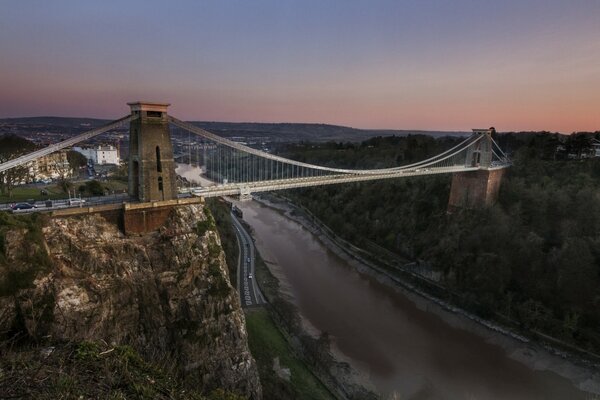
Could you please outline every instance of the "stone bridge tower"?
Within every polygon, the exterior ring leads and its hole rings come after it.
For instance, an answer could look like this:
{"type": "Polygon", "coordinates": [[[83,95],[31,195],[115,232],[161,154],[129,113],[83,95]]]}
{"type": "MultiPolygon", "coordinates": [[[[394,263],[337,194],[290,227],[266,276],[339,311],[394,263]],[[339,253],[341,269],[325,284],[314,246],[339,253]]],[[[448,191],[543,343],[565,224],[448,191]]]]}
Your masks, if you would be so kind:
{"type": "Polygon", "coordinates": [[[497,199],[501,182],[505,169],[503,168],[495,168],[492,164],[492,136],[495,132],[494,128],[488,129],[474,129],[472,134],[484,136],[475,144],[468,149],[465,162],[465,166],[469,168],[479,168],[476,170],[453,173],[449,200],[448,205],[448,211],[451,212],[461,208],[476,208],[485,207],[494,204],[497,199]]]}
{"type": "Polygon", "coordinates": [[[158,201],[176,199],[177,197],[175,166],[167,113],[168,104],[162,103],[138,102],[127,103],[131,108],[131,113],[139,117],[130,123],[129,159],[129,195],[142,202],[158,201]]]}

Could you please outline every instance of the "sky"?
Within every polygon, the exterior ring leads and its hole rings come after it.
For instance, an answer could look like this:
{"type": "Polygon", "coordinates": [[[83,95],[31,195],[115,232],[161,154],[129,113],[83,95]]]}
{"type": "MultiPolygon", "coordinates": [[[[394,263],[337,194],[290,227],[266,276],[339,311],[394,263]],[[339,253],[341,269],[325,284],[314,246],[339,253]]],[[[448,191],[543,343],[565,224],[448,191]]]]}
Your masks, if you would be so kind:
{"type": "Polygon", "coordinates": [[[0,117],[56,115],[115,119],[128,113],[127,102],[141,100],[172,103],[169,113],[179,119],[217,121],[328,123],[363,128],[457,130],[494,126],[501,131],[542,130],[564,132],[600,130],[600,0],[407,0],[383,1],[372,0],[172,1],[0,0],[0,117]]]}

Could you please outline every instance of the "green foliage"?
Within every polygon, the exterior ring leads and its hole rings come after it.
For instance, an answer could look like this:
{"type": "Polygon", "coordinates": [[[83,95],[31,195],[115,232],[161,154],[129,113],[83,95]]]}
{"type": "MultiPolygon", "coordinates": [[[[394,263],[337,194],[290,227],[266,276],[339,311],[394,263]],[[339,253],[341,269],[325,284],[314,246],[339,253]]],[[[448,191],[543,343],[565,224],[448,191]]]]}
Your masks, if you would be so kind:
{"type": "Polygon", "coordinates": [[[237,279],[237,269],[239,254],[237,239],[234,230],[231,219],[229,206],[224,202],[219,199],[213,198],[207,200],[207,205],[210,210],[211,215],[213,215],[218,233],[221,240],[221,245],[225,253],[229,272],[230,283],[235,287],[237,279]]]}
{"type": "Polygon", "coordinates": [[[67,153],[67,158],[69,165],[71,169],[76,170],[87,165],[87,160],[85,156],[78,152],[71,150],[70,149],[67,153]]]}
{"type": "Polygon", "coordinates": [[[200,236],[204,236],[207,231],[211,231],[216,229],[216,226],[215,221],[211,213],[209,208],[205,206],[204,209],[204,213],[206,217],[206,220],[200,221],[197,222],[196,229],[196,233],[200,236]]]}
{"type": "Polygon", "coordinates": [[[99,181],[95,180],[88,180],[83,185],[79,186],[78,190],[82,195],[89,196],[101,196],[105,194],[106,189],[99,181]]]}
{"type": "Polygon", "coordinates": [[[64,193],[68,193],[72,191],[73,189],[73,183],[70,181],[66,179],[61,179],[58,184],[60,188],[64,193]]]}
{"type": "Polygon", "coordinates": [[[213,296],[215,296],[223,298],[229,295],[230,291],[230,287],[220,267],[220,263],[218,259],[216,260],[214,259],[209,262],[209,270],[210,284],[208,289],[208,293],[213,296]]]}
{"type": "Polygon", "coordinates": [[[263,309],[256,309],[246,314],[246,322],[248,333],[249,347],[258,365],[259,373],[265,396],[269,398],[285,400],[290,399],[332,399],[331,395],[311,373],[303,362],[295,357],[288,344],[271,319],[268,312],[263,309]],[[280,359],[280,365],[285,368],[289,368],[291,372],[291,378],[290,383],[277,376],[273,370],[273,362],[276,357],[280,359]]]}
{"type": "MultiPolygon", "coordinates": [[[[15,135],[5,135],[0,137],[0,163],[2,163],[20,156],[36,149],[35,143],[15,135]]],[[[15,186],[28,178],[29,170],[26,166],[19,166],[0,173],[0,193],[4,195],[5,193],[10,199],[12,196],[12,192],[15,186]]]]}
{"type": "MultiPolygon", "coordinates": [[[[209,278],[208,295],[224,298],[230,294],[230,286],[221,268],[221,248],[213,236],[209,236],[207,245],[208,249],[208,270],[209,278]]],[[[204,211],[207,220],[197,222],[196,231],[199,236],[203,236],[208,231],[216,231],[215,221],[208,207],[205,206],[204,211]]]]}
{"type": "Polygon", "coordinates": [[[208,242],[208,253],[211,258],[218,258],[221,253],[221,248],[217,242],[214,238],[215,237],[210,237],[209,241],[208,242]]]}
{"type": "Polygon", "coordinates": [[[75,359],[83,361],[97,361],[99,358],[100,349],[100,345],[95,342],[91,342],[85,341],[80,343],[76,348],[75,355],[75,359]]]}
{"type": "Polygon", "coordinates": [[[39,272],[48,270],[51,266],[51,260],[45,249],[42,228],[47,217],[41,214],[15,215],[4,212],[0,212],[0,296],[14,295],[18,291],[32,286],[33,281],[39,272]],[[6,235],[9,230],[18,230],[23,228],[25,231],[22,244],[18,247],[17,262],[9,262],[6,257],[6,235]]]}

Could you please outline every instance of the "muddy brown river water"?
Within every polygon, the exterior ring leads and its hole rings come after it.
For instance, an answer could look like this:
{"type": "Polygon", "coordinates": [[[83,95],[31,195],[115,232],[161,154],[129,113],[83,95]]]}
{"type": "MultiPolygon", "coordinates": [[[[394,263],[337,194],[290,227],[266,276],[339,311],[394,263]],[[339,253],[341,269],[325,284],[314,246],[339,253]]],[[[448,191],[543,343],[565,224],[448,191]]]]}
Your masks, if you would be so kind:
{"type": "Polygon", "coordinates": [[[253,229],[258,250],[273,270],[284,277],[303,317],[318,330],[328,332],[333,338],[336,346],[358,371],[368,376],[379,391],[385,394],[398,393],[402,399],[543,400],[571,400],[592,398],[576,388],[570,381],[552,372],[534,370],[523,364],[510,358],[502,347],[487,342],[476,334],[451,326],[435,314],[420,309],[403,294],[357,271],[326,247],[310,232],[278,211],[253,201],[238,203],[244,214],[244,219],[253,229]]]}

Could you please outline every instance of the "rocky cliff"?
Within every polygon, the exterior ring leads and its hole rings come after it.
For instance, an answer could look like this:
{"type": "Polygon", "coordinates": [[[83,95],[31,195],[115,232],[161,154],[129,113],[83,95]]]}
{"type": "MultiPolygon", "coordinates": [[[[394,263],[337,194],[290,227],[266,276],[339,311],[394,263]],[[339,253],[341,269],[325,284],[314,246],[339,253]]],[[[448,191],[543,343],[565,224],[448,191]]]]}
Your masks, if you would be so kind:
{"type": "Polygon", "coordinates": [[[216,388],[222,388],[253,399],[262,397],[256,366],[248,348],[244,317],[235,291],[230,285],[223,251],[210,213],[197,204],[173,209],[171,216],[158,232],[135,237],[124,236],[116,227],[97,214],[80,217],[47,219],[35,233],[35,227],[19,224],[3,232],[0,262],[0,334],[7,338],[19,334],[30,339],[61,342],[101,341],[110,346],[130,345],[146,359],[174,365],[186,385],[207,393],[216,388]]]}

